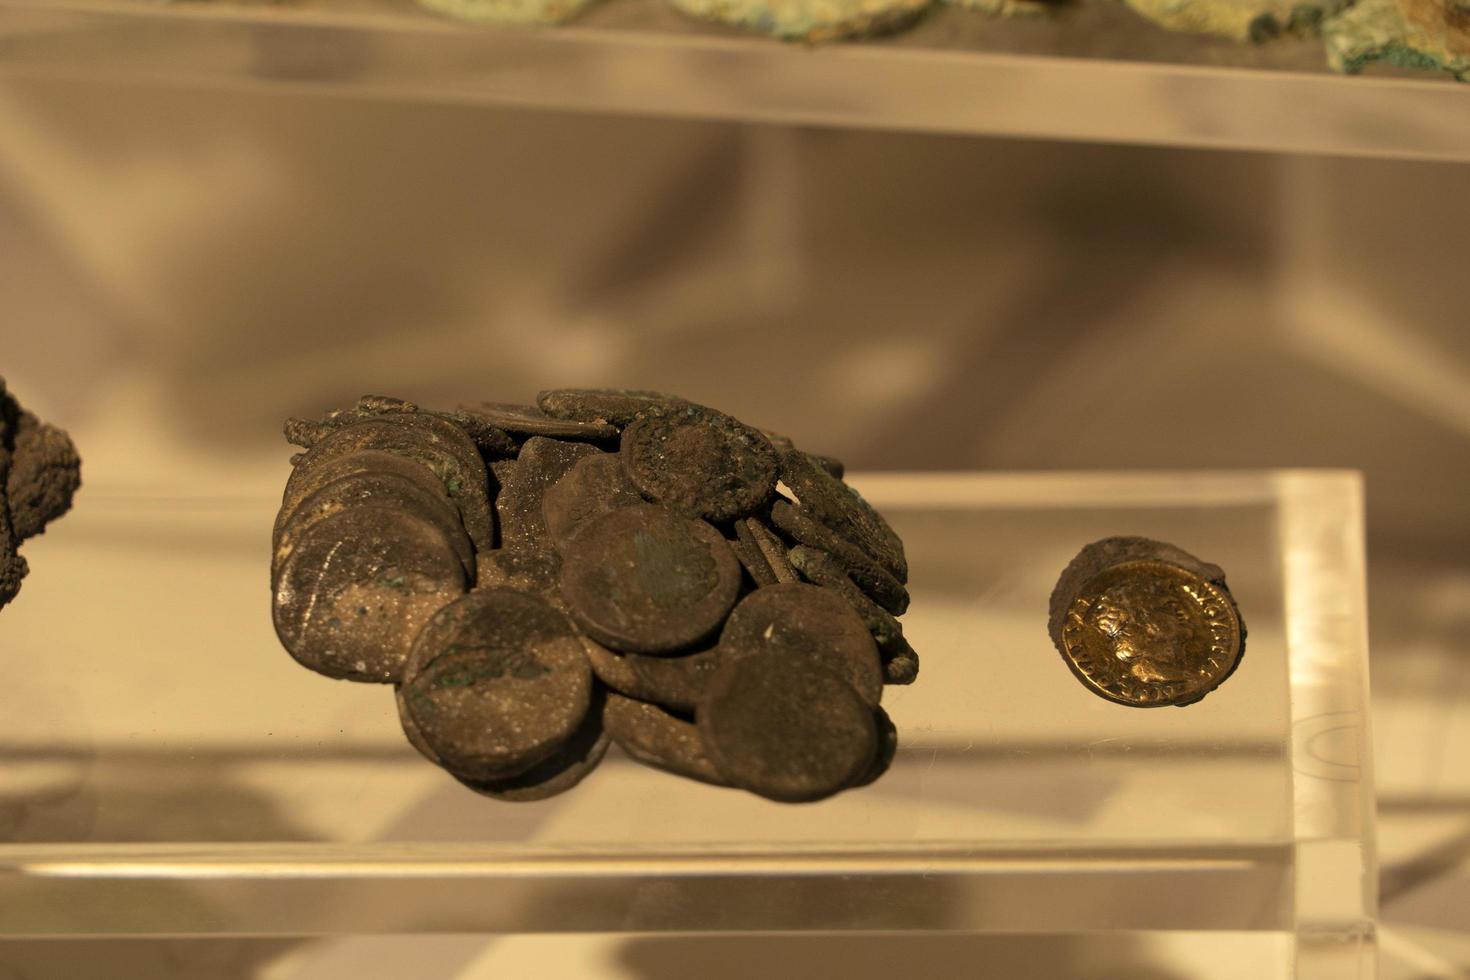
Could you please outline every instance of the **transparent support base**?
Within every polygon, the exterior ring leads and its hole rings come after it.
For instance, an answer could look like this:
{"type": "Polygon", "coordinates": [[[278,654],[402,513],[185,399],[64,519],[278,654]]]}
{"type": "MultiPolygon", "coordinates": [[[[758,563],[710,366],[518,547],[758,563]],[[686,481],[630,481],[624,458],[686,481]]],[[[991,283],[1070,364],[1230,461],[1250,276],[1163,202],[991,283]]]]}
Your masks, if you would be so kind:
{"type": "Polygon", "coordinates": [[[643,769],[615,753],[576,790],[540,804],[500,804],[474,795],[419,758],[401,738],[388,688],[328,681],[295,665],[274,640],[268,614],[269,497],[170,496],[89,486],[65,521],[26,547],[34,572],[0,624],[9,673],[0,706],[0,929],[8,937],[317,935],[348,933],[846,931],[981,933],[1204,932],[1258,937],[1298,977],[1371,973],[1375,895],[1359,479],[1350,473],[1286,472],[1233,474],[882,475],[853,480],[905,537],[913,570],[907,632],[924,660],[919,683],[884,695],[902,738],[897,762],[878,784],[816,805],[786,806],[643,769]],[[1167,539],[1225,568],[1251,632],[1239,671],[1202,703],[1183,709],[1131,710],[1090,696],[1063,665],[1045,633],[1046,600],[1059,569],[1088,541],[1119,532],[1167,539]]]}
{"type": "Polygon", "coordinates": [[[0,77],[92,81],[103,94],[119,82],[259,89],[281,92],[802,125],[1316,154],[1464,161],[1470,158],[1470,101],[1446,75],[1375,65],[1372,74],[1404,77],[1351,78],[1328,72],[1321,39],[1282,39],[1259,45],[1162,30],[1116,2],[1085,3],[1053,17],[995,18],[942,3],[912,31],[867,42],[818,46],[787,44],[683,17],[662,0],[616,0],[594,5],[573,25],[555,29],[473,26],[429,14],[409,0],[210,0],[198,3],[163,3],[156,0],[0,0],[0,77]]]}

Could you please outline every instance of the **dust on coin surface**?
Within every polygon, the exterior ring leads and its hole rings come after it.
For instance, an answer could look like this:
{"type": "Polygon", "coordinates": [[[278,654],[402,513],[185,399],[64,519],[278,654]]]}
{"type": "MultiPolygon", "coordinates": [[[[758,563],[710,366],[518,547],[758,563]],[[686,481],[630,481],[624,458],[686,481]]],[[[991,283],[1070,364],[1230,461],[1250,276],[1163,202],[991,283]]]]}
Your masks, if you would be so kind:
{"type": "Polygon", "coordinates": [[[738,659],[767,654],[778,655],[794,668],[807,663],[826,668],[844,678],[870,706],[877,706],[882,695],[883,675],[877,644],[859,615],[844,598],[825,588],[807,583],[787,583],[760,588],[743,598],[732,611],[721,632],[719,646],[724,659],[738,659]]]}
{"type": "Polygon", "coordinates": [[[807,513],[858,546],[903,585],[908,580],[908,565],[902,542],[887,522],[859,493],[800,450],[781,454],[781,478],[807,513]]]}
{"type": "Polygon", "coordinates": [[[604,724],[611,739],[630,756],[641,763],[704,782],[722,786],[727,784],[710,759],[698,730],[693,723],[677,718],[655,705],[610,692],[604,712],[604,724]]]}
{"type": "Polygon", "coordinates": [[[297,661],[315,671],[337,678],[383,683],[399,681],[415,631],[436,611],[467,589],[467,574],[441,528],[429,519],[395,508],[363,505],[320,520],[304,532],[278,571],[273,589],[273,621],[280,641],[297,661]]]}
{"type": "Polygon", "coordinates": [[[601,764],[611,743],[602,721],[605,692],[594,688],[586,716],[577,731],[548,757],[516,775],[499,779],[481,780],[455,775],[461,784],[481,795],[508,802],[535,802],[551,798],[575,787],[601,764]]]}
{"type": "Polygon", "coordinates": [[[620,453],[630,480],[645,497],[685,514],[719,523],[745,516],[762,507],[773,496],[780,463],[775,450],[761,433],[722,413],[699,405],[656,406],[643,412],[623,431],[620,453]]]}
{"type": "Polygon", "coordinates": [[[616,453],[594,453],[583,457],[543,492],[542,514],[547,532],[553,544],[561,548],[582,525],[591,519],[621,507],[645,503],[627,476],[616,453]]]}
{"type": "Polygon", "coordinates": [[[492,470],[501,484],[495,499],[495,510],[499,524],[500,543],[502,547],[544,549],[553,545],[544,516],[544,498],[546,493],[581,460],[593,455],[602,455],[600,450],[585,442],[566,442],[535,435],[525,442],[513,464],[492,464],[492,470]]]}
{"type": "Polygon", "coordinates": [[[712,680],[706,698],[696,713],[696,724],[706,748],[719,773],[732,784],[776,801],[795,802],[815,801],[834,794],[862,777],[870,769],[879,746],[873,709],[843,678],[810,662],[793,662],[775,651],[725,662],[712,680]]]}
{"type": "Polygon", "coordinates": [[[583,421],[549,416],[537,407],[495,402],[481,401],[462,404],[457,411],[515,436],[524,437],[534,436],[600,442],[614,441],[620,436],[618,427],[603,421],[583,421]]]}
{"type": "Polygon", "coordinates": [[[676,395],[653,391],[632,389],[556,389],[539,392],[536,405],[550,417],[593,423],[600,422],[621,426],[628,424],[641,412],[649,408],[662,405],[687,404],[686,400],[676,395]]]}
{"type": "Polygon", "coordinates": [[[446,541],[458,556],[468,575],[474,576],[476,561],[473,545],[464,530],[458,513],[445,497],[425,489],[417,483],[390,472],[369,470],[342,477],[327,484],[300,502],[275,535],[274,566],[279,568],[294,548],[296,539],[318,521],[356,507],[375,506],[391,509],[399,508],[431,521],[443,530],[446,541]]]}
{"type": "Polygon", "coordinates": [[[419,632],[404,674],[403,699],[420,736],[446,768],[465,779],[502,780],[523,772],[556,752],[581,726],[590,706],[593,688],[591,672],[571,622],[542,599],[507,589],[493,588],[472,592],[440,610],[419,632]]]}
{"type": "Polygon", "coordinates": [[[584,636],[584,648],[593,671],[604,684],[623,695],[678,711],[692,712],[705,693],[710,678],[719,667],[721,656],[718,646],[706,650],[674,656],[652,656],[634,653],[616,653],[584,636]]]}
{"type": "Polygon", "coordinates": [[[718,629],[736,600],[741,580],[741,567],[720,533],[704,521],[685,517],[661,506],[643,504],[615,510],[586,523],[563,555],[561,590],[578,624],[593,639],[616,650],[649,653],[672,653],[692,646],[718,629]]]}
{"type": "Polygon", "coordinates": [[[772,521],[796,541],[824,551],[840,562],[851,579],[878,604],[894,615],[902,615],[907,609],[911,597],[905,587],[877,561],[871,558],[865,550],[825,525],[808,517],[805,508],[778,499],[771,508],[772,521]]]}

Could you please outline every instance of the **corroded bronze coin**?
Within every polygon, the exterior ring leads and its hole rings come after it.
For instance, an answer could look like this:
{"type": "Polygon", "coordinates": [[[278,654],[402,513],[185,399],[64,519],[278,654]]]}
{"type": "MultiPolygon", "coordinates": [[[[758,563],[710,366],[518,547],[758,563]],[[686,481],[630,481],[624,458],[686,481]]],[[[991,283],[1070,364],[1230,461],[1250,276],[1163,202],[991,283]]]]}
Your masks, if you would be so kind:
{"type": "Polygon", "coordinates": [[[719,647],[678,656],[650,656],[636,653],[618,654],[584,637],[584,649],[592,669],[602,683],[625,696],[679,711],[692,712],[703,697],[709,681],[719,667],[721,656],[719,647]]]}
{"type": "Polygon", "coordinates": [[[830,590],[807,583],[788,583],[759,588],[741,600],[729,617],[721,633],[719,645],[723,658],[737,659],[774,652],[792,664],[810,663],[827,668],[845,679],[871,705],[877,706],[882,694],[883,676],[877,646],[863,621],[847,601],[830,590]]]}
{"type": "Polygon", "coordinates": [[[806,580],[832,590],[847,600],[856,610],[875,639],[883,662],[885,683],[899,685],[911,684],[916,680],[919,669],[918,656],[904,636],[901,625],[896,618],[877,605],[852,581],[839,563],[824,552],[802,544],[790,549],[789,558],[806,580]]]}
{"type": "Polygon", "coordinates": [[[610,738],[632,758],[647,765],[715,785],[727,785],[710,759],[695,724],[672,716],[657,706],[615,694],[609,694],[602,719],[610,738]]]}
{"type": "Polygon", "coordinates": [[[494,503],[499,525],[501,547],[546,549],[553,544],[545,522],[543,505],[545,494],[582,459],[602,453],[585,442],[565,442],[537,436],[526,441],[513,465],[496,463],[492,468],[501,484],[494,503]]]}
{"type": "Polygon", "coordinates": [[[803,507],[793,505],[783,500],[777,500],[771,510],[772,521],[794,540],[828,553],[842,565],[849,576],[871,598],[890,613],[901,616],[907,609],[910,598],[906,588],[878,562],[869,557],[866,551],[823,524],[808,517],[803,507]]]}
{"type": "Polygon", "coordinates": [[[887,772],[896,757],[899,740],[897,729],[891,718],[882,707],[875,707],[874,712],[874,719],[877,738],[877,748],[873,759],[867,771],[853,782],[849,788],[855,788],[868,785],[874,782],[887,772]]]}
{"type": "Polygon", "coordinates": [[[300,664],[332,677],[369,682],[394,682],[400,678],[415,632],[431,615],[466,589],[466,572],[440,526],[407,510],[363,505],[322,519],[304,532],[278,570],[273,591],[273,622],[282,644],[300,664]]]}
{"type": "Polygon", "coordinates": [[[683,517],[664,507],[644,504],[615,510],[585,524],[563,556],[561,590],[578,624],[595,640],[617,650],[651,653],[670,653],[690,647],[719,628],[735,601],[742,577],[739,564],[719,532],[704,521],[683,517]]]}
{"type": "Polygon", "coordinates": [[[1069,568],[1053,597],[1054,640],[1071,670],[1091,691],[1111,701],[1135,707],[1182,706],[1196,702],[1222,683],[1235,669],[1243,653],[1245,630],[1236,606],[1216,566],[1208,566],[1170,546],[1141,539],[1111,539],[1115,542],[1143,542],[1161,547],[1091,546],[1069,568]]]}
{"type": "Polygon", "coordinates": [[[644,503],[643,499],[627,477],[617,454],[595,453],[583,457],[543,493],[542,514],[547,532],[553,544],[560,548],[589,520],[619,508],[644,503]]]}
{"type": "Polygon", "coordinates": [[[873,708],[839,675],[806,661],[795,662],[775,651],[726,662],[712,680],[707,696],[696,713],[696,723],[705,746],[718,772],[730,783],[776,801],[797,802],[820,800],[854,783],[871,769],[878,745],[873,708]]]}
{"type": "Polygon", "coordinates": [[[810,516],[835,531],[860,548],[902,584],[907,583],[908,567],[902,542],[883,517],[854,490],[805,453],[793,451],[781,455],[781,478],[810,516]]]}
{"type": "Polygon", "coordinates": [[[760,518],[754,516],[737,520],[734,524],[737,539],[752,558],[748,568],[759,585],[765,585],[798,581],[798,574],[789,559],[785,546],[760,518]],[[764,568],[764,573],[757,573],[757,568],[764,568]]]}
{"type": "Polygon", "coordinates": [[[466,531],[478,548],[489,548],[493,542],[493,523],[486,491],[487,475],[483,461],[476,446],[460,428],[440,417],[421,412],[373,417],[341,428],[316,443],[297,464],[292,481],[305,481],[313,469],[338,457],[365,450],[377,450],[402,455],[422,463],[437,477],[460,513],[466,531]]]}
{"type": "Polygon", "coordinates": [[[550,798],[575,787],[601,763],[612,741],[603,726],[603,705],[606,695],[600,690],[594,689],[587,714],[578,730],[551,755],[517,775],[494,780],[480,780],[456,776],[461,783],[481,795],[508,802],[534,802],[550,798]]]}
{"type": "Polygon", "coordinates": [[[574,630],[564,615],[536,597],[503,589],[486,589],[468,594],[437,612],[419,632],[405,671],[401,695],[416,735],[439,763],[459,776],[473,780],[502,780],[522,773],[560,749],[582,725],[592,699],[591,673],[574,630]]]}
{"type": "Polygon", "coordinates": [[[482,401],[460,405],[459,412],[517,437],[541,436],[553,438],[604,442],[617,440],[620,430],[614,425],[601,421],[582,421],[548,416],[537,407],[482,401]]]}
{"type": "Polygon", "coordinates": [[[602,422],[620,426],[628,424],[641,412],[654,406],[686,403],[678,396],[653,391],[626,389],[557,389],[539,392],[536,405],[550,417],[585,422],[602,422]]]}
{"type": "Polygon", "coordinates": [[[544,548],[502,548],[477,554],[477,582],[484,587],[502,587],[535,595],[547,601],[561,611],[566,612],[566,605],[559,591],[561,561],[557,552],[544,548]]]}
{"type": "Polygon", "coordinates": [[[374,506],[403,509],[433,522],[444,531],[446,541],[457,555],[469,576],[473,577],[476,566],[474,549],[462,526],[458,513],[444,496],[425,489],[416,482],[390,472],[366,471],[346,476],[325,485],[300,503],[275,536],[273,567],[279,568],[294,548],[296,540],[318,521],[355,507],[374,506]]]}
{"type": "Polygon", "coordinates": [[[774,492],[778,468],[777,453],[759,432],[722,413],[690,404],[653,407],[640,414],[623,432],[620,454],[631,481],[645,497],[688,515],[723,523],[749,514],[763,506],[774,492]]]}
{"type": "Polygon", "coordinates": [[[454,516],[453,524],[462,525],[458,513],[439,478],[423,463],[403,455],[383,450],[362,450],[310,461],[308,465],[299,465],[290,474],[272,533],[272,541],[276,541],[303,501],[309,498],[326,486],[349,477],[361,475],[382,475],[400,478],[439,498],[454,516]]]}

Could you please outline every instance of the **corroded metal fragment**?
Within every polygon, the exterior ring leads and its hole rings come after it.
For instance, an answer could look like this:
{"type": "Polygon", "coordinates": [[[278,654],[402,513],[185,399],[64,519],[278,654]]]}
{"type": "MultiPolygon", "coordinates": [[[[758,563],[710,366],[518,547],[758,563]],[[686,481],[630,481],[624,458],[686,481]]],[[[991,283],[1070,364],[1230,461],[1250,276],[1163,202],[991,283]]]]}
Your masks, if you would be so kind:
{"type": "Polygon", "coordinates": [[[18,547],[27,539],[44,532],[47,525],[66,513],[80,484],[80,461],[72,441],[64,431],[43,422],[23,409],[0,377],[0,608],[16,596],[29,568],[18,547]]]}

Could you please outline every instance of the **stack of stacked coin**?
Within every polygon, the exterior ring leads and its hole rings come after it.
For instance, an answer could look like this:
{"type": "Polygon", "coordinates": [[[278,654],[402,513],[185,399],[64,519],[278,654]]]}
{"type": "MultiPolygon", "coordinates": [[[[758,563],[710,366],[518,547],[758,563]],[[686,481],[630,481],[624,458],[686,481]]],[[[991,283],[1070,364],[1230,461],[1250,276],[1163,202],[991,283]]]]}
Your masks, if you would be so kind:
{"type": "Polygon", "coordinates": [[[654,392],[561,390],[542,392],[535,407],[480,403],[442,414],[376,396],[316,422],[290,420],[286,436],[307,450],[295,459],[274,534],[274,617],[279,637],[299,663],[332,677],[395,684],[402,729],[422,754],[480,793],[507,800],[539,800],[576,785],[615,742],[637,760],[675,773],[785,801],[816,800],[878,777],[894,756],[897,734],[879,704],[884,683],[911,683],[919,663],[896,618],[908,607],[907,566],[901,542],[880,515],[842,481],[842,465],[709,408],[654,392]]]}

